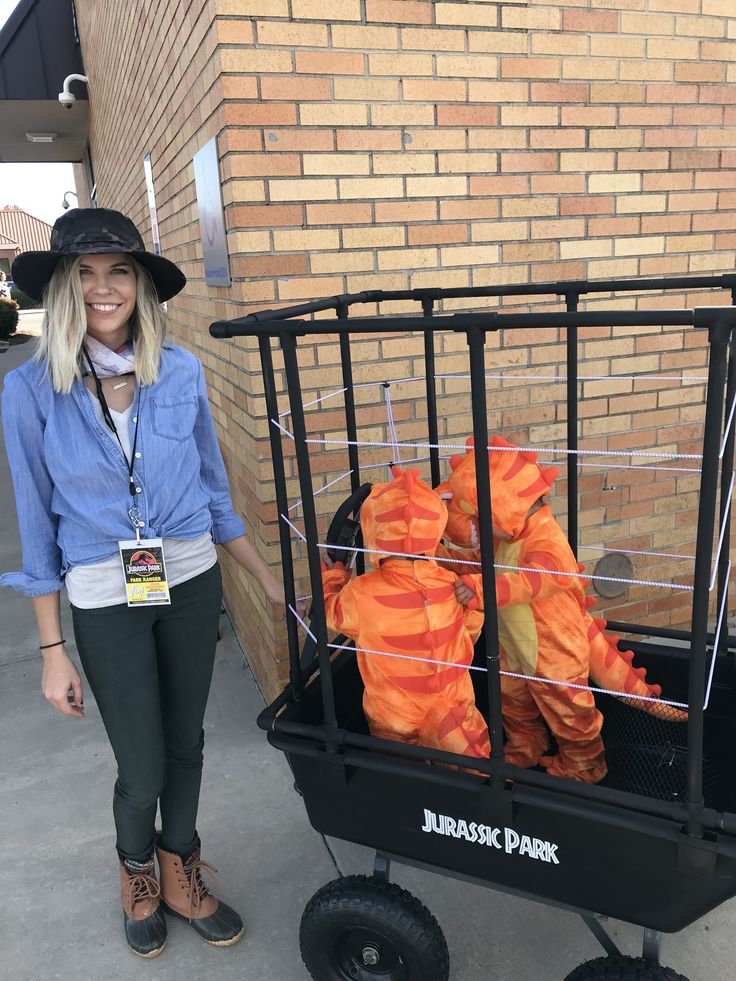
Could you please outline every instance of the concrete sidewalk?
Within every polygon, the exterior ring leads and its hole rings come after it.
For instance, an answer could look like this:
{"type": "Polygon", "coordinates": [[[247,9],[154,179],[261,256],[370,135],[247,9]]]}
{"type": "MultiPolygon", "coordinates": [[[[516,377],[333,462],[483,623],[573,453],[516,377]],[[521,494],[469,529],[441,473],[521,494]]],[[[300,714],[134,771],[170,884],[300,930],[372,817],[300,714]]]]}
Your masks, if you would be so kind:
{"type": "MultiPolygon", "coordinates": [[[[245,916],[247,935],[237,947],[218,949],[205,945],[184,922],[169,920],[169,942],[162,956],[150,962],[132,956],[123,942],[111,805],[115,766],[97,710],[88,691],[85,699],[87,718],[77,722],[54,713],[40,694],[40,656],[31,603],[6,589],[0,594],[0,743],[3,748],[0,787],[5,848],[0,878],[6,908],[0,923],[0,979],[19,981],[140,981],[179,981],[190,978],[218,981],[308,981],[297,947],[299,921],[306,902],[319,887],[341,873],[371,873],[372,855],[368,850],[333,840],[327,842],[311,828],[283,756],[269,746],[254,722],[263,702],[226,616],[222,616],[222,630],[206,724],[206,759],[199,824],[206,859],[220,869],[221,895],[245,916]]],[[[579,962],[603,953],[580,920],[571,914],[421,871],[394,866],[393,877],[430,907],[445,931],[450,951],[452,981],[561,981],[579,962]]],[[[736,903],[731,901],[680,934],[663,939],[663,961],[694,981],[709,981],[736,976],[736,903]]],[[[0,435],[0,572],[21,567],[10,476],[0,435]]],[[[607,927],[627,953],[640,953],[640,930],[610,921],[607,927]]],[[[0,355],[0,378],[32,354],[34,339],[0,355]]],[[[65,637],[73,637],[67,609],[64,613],[65,637]]]]}

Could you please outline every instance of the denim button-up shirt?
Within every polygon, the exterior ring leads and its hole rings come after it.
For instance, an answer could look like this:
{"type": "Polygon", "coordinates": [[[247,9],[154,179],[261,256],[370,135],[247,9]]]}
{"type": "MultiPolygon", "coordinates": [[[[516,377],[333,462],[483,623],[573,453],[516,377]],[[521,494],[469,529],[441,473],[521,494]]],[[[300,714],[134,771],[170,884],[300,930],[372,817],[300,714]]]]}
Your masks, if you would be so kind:
{"type": "Polygon", "coordinates": [[[70,394],[55,394],[43,366],[32,360],[7,374],[2,399],[2,412],[7,452],[14,485],[23,557],[23,572],[0,575],[0,583],[32,597],[60,591],[66,571],[74,565],[97,563],[117,553],[118,541],[135,537],[128,509],[134,504],[140,511],[141,536],[191,540],[211,529],[215,543],[227,542],[245,533],[242,520],[234,513],[228,482],[209,407],[202,365],[194,355],[176,345],[163,345],[158,381],[135,392],[130,426],[131,446],[137,418],[138,430],[133,479],[140,492],[131,498],[127,463],[115,435],[97,421],[91,395],[83,381],[75,381],[70,394]]]}

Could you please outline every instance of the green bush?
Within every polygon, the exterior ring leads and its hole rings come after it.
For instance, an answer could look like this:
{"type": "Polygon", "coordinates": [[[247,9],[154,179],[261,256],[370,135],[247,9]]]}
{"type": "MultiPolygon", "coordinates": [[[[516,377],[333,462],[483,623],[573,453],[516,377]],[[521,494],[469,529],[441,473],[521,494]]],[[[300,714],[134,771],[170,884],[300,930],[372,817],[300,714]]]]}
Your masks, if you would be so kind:
{"type": "Polygon", "coordinates": [[[40,308],[40,303],[32,299],[16,287],[14,285],[11,289],[11,297],[17,304],[20,310],[31,309],[36,309],[40,308]]]}
{"type": "Polygon", "coordinates": [[[16,329],[18,324],[19,319],[18,306],[14,301],[0,298],[0,339],[5,340],[9,339],[16,329]]]}

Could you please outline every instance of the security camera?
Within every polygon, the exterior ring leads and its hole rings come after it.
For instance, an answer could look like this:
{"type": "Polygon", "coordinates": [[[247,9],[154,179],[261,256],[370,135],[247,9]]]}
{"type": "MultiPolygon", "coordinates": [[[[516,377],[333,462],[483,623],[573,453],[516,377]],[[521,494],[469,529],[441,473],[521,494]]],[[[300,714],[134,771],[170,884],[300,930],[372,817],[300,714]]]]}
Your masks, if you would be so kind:
{"type": "Polygon", "coordinates": [[[70,85],[72,81],[88,82],[87,76],[76,74],[71,74],[65,78],[62,90],[58,96],[58,100],[62,107],[66,109],[71,109],[76,101],[76,97],[70,92],[70,85]]]}

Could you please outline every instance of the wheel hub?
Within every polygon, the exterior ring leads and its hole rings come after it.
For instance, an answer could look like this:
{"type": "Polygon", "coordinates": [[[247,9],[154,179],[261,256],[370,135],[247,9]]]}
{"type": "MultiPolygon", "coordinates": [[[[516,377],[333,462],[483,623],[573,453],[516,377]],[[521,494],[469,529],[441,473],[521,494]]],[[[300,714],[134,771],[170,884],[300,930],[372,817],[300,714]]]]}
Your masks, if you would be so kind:
{"type": "Polygon", "coordinates": [[[362,954],[363,963],[367,966],[377,966],[380,960],[380,953],[373,945],[366,945],[361,952],[362,954]]]}
{"type": "Polygon", "coordinates": [[[400,952],[395,943],[380,931],[358,926],[351,926],[338,937],[335,946],[335,965],[338,969],[339,977],[345,981],[408,981],[408,971],[400,952]]]}

